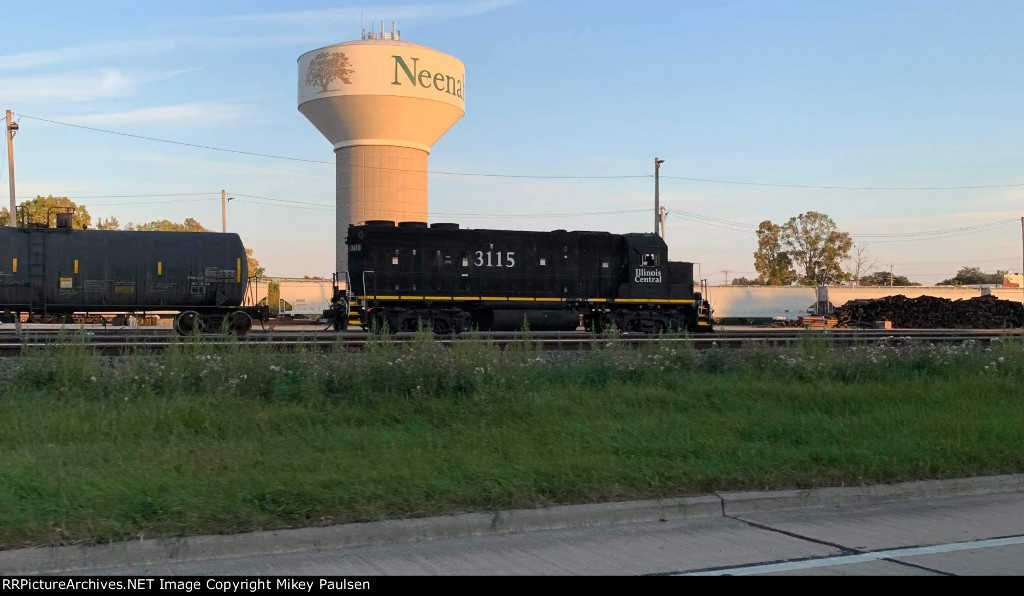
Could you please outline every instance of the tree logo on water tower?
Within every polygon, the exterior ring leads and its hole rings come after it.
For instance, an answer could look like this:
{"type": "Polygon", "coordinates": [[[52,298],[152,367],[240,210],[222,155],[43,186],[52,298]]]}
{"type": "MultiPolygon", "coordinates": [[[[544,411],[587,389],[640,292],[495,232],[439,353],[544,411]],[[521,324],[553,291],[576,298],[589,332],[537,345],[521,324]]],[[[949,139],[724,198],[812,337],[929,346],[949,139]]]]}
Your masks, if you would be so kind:
{"type": "Polygon", "coordinates": [[[316,55],[307,68],[306,79],[306,86],[318,86],[322,89],[319,93],[327,92],[329,84],[336,79],[340,79],[345,84],[352,84],[348,77],[354,72],[346,55],[342,52],[329,52],[325,51],[316,55]]]}

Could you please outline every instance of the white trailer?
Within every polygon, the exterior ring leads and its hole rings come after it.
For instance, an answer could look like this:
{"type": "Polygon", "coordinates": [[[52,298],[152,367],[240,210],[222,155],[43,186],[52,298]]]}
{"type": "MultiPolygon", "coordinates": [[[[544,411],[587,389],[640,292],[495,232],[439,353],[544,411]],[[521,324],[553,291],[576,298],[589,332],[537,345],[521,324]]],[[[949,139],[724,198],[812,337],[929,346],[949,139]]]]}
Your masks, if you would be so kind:
{"type": "Polygon", "coordinates": [[[779,319],[791,320],[810,314],[814,307],[817,299],[817,292],[815,287],[734,286],[710,286],[707,297],[711,305],[714,320],[738,318],[743,319],[779,319]]]}
{"type": "Polygon", "coordinates": [[[302,316],[319,318],[325,310],[329,309],[333,291],[331,280],[280,280],[279,285],[279,315],[302,316]]]}

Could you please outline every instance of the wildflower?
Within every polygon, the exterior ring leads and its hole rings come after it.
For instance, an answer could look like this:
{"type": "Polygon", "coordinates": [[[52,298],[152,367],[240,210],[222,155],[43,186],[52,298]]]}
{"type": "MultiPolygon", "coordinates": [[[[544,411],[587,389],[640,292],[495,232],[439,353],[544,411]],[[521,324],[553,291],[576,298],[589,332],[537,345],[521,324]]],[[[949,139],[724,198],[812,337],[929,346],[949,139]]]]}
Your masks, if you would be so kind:
{"type": "Polygon", "coordinates": [[[97,378],[95,376],[91,376],[90,379],[91,382],[97,382],[97,378]]]}

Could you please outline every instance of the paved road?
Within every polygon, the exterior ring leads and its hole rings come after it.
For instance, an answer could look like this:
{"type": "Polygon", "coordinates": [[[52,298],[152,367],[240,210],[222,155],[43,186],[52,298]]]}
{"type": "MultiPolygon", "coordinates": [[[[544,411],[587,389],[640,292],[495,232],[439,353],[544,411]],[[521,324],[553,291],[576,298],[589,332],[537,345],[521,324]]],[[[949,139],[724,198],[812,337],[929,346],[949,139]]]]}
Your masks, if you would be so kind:
{"type": "Polygon", "coordinates": [[[1024,492],[897,503],[769,512],[730,517],[707,517],[665,522],[625,524],[326,550],[319,551],[88,571],[88,573],[177,575],[181,574],[450,575],[692,574],[927,575],[1024,575],[1024,492]]]}

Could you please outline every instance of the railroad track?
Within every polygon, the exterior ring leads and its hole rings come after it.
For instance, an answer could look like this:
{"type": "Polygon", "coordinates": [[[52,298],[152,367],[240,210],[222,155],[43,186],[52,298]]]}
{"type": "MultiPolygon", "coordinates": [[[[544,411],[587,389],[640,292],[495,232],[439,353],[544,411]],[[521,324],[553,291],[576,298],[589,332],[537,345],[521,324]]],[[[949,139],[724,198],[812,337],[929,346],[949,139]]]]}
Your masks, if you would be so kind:
{"type": "MultiPolygon", "coordinates": [[[[546,350],[567,350],[584,351],[612,342],[630,346],[649,344],[690,344],[694,349],[736,348],[748,345],[781,346],[814,339],[841,345],[868,344],[881,341],[905,343],[923,342],[940,343],[959,343],[971,340],[985,343],[998,339],[1024,337],[1020,330],[819,330],[765,329],[765,330],[722,331],[707,335],[677,336],[626,334],[613,338],[582,332],[483,333],[454,336],[439,335],[433,340],[442,343],[471,343],[492,344],[503,347],[529,340],[546,350]]],[[[73,334],[56,330],[28,330],[19,336],[8,330],[0,330],[0,356],[17,356],[28,350],[50,350],[73,343],[86,344],[105,354],[118,354],[133,351],[158,351],[197,339],[179,337],[168,330],[156,328],[126,332],[122,330],[76,330],[73,334]]],[[[364,332],[339,332],[290,330],[258,331],[241,338],[210,334],[197,341],[207,345],[271,346],[277,349],[317,348],[322,349],[363,349],[368,343],[385,341],[396,343],[411,341],[416,334],[406,333],[395,334],[385,339],[375,338],[364,332]]]]}

